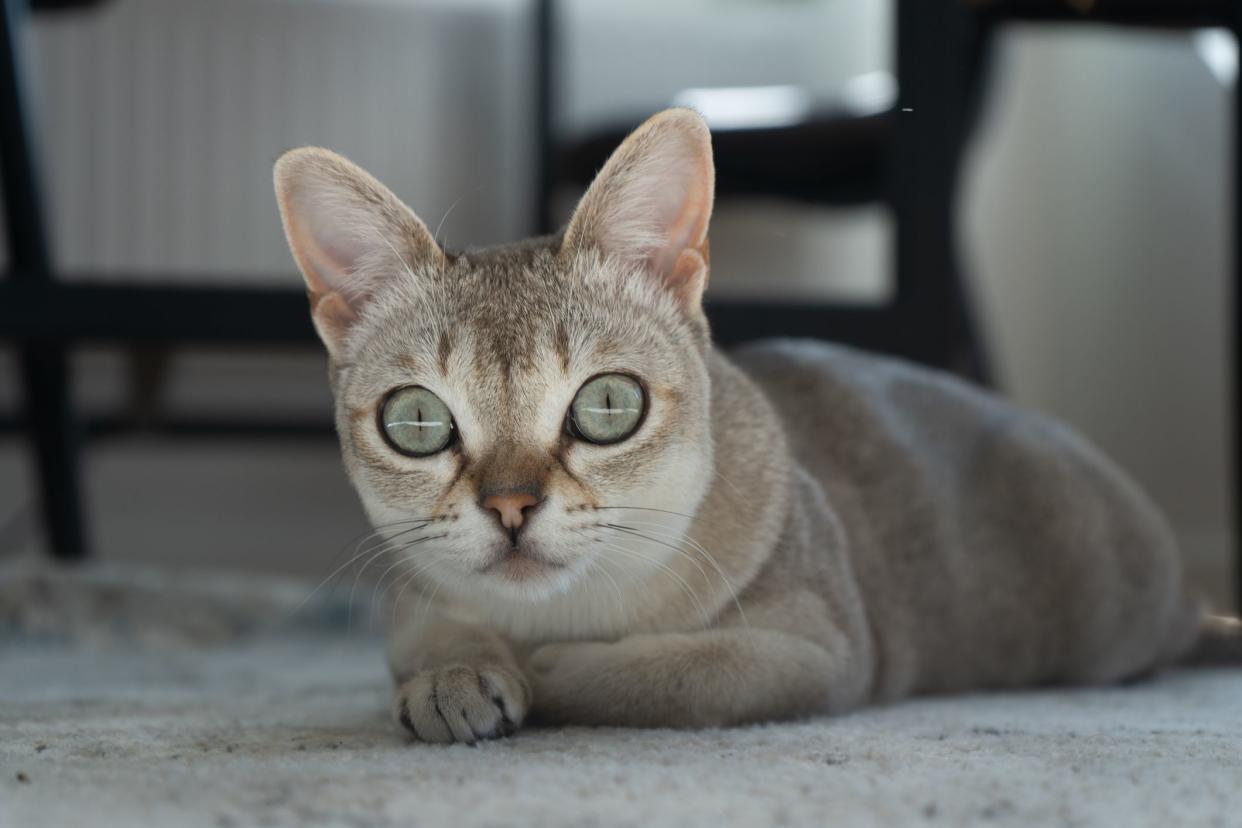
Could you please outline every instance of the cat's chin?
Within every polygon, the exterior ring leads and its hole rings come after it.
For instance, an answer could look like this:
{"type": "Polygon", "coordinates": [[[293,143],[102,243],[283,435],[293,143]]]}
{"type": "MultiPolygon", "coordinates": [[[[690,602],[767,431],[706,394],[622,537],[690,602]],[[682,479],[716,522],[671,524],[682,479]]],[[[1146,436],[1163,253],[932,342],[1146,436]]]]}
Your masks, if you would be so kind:
{"type": "Polygon", "coordinates": [[[491,560],[477,570],[480,574],[517,584],[524,584],[550,578],[558,578],[566,567],[561,563],[542,555],[534,545],[529,543],[521,543],[517,545],[505,544],[499,545],[492,554],[491,560]]]}

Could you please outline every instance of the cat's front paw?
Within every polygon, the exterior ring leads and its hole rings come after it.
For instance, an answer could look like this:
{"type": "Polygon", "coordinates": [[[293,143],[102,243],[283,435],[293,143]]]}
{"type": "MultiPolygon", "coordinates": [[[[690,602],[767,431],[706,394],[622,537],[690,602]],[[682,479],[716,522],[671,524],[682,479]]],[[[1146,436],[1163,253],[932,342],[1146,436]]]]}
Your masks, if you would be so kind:
{"type": "Polygon", "coordinates": [[[464,665],[454,665],[421,672],[398,687],[394,702],[394,715],[397,721],[419,740],[437,743],[468,743],[509,735],[521,725],[530,704],[530,691],[524,679],[503,667],[472,667],[464,665]]]}

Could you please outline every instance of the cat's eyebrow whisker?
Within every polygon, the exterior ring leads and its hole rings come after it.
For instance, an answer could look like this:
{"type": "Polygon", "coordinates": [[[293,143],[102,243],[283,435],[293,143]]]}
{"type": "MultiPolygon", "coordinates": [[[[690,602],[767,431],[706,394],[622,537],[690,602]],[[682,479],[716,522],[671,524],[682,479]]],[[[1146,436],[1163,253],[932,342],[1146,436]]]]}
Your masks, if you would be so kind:
{"type": "Polygon", "coordinates": [[[700,553],[717,574],[729,592],[734,605],[744,626],[749,630],[750,626],[733,583],[711,553],[695,539],[683,533],[677,533],[657,523],[639,520],[628,520],[629,523],[645,527],[643,531],[659,535],[688,544],[690,548],[700,553]]]}
{"type": "Polygon", "coordinates": [[[446,220],[453,211],[469,192],[468,190],[467,193],[463,193],[456,198],[442,216],[436,227],[433,238],[437,245],[443,247],[440,237],[440,232],[446,220]]]}
{"type": "Polygon", "coordinates": [[[478,185],[460,194],[452,203],[442,216],[432,236],[437,245],[444,246],[440,239],[440,232],[445,222],[454,209],[468,195],[474,195],[485,190],[485,185],[478,185]]]}

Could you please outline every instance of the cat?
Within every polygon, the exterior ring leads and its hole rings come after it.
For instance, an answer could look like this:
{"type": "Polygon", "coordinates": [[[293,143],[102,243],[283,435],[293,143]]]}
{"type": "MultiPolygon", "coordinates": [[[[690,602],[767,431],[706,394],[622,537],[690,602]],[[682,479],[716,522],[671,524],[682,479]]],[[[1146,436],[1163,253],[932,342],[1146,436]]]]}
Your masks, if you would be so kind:
{"type": "Polygon", "coordinates": [[[709,130],[696,112],[674,108],[651,117],[615,150],[559,235],[488,249],[447,252],[409,208],[364,170],[324,148],[291,149],[275,163],[275,185],[286,238],[307,285],[314,325],[326,347],[344,464],[367,512],[405,572],[388,639],[396,720],[421,741],[467,743],[511,733],[525,722],[658,727],[720,726],[837,713],[914,694],[1057,683],[1104,683],[1140,676],[1186,657],[1198,640],[1238,654],[1236,628],[1208,618],[1187,591],[1173,534],[1155,507],[1112,463],[1067,428],[944,374],[826,343],[772,340],[725,355],[713,347],[703,307],[714,177],[709,130]]]}

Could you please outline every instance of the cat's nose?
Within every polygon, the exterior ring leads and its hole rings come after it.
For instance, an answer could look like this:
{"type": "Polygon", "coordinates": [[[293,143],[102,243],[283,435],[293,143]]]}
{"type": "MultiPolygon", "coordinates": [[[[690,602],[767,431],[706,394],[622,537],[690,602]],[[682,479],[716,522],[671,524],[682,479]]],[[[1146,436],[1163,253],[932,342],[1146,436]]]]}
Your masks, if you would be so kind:
{"type": "Polygon", "coordinates": [[[539,504],[539,499],[534,495],[528,492],[493,493],[481,499],[481,506],[486,509],[495,511],[503,528],[514,534],[522,525],[525,519],[525,511],[539,504]]]}

